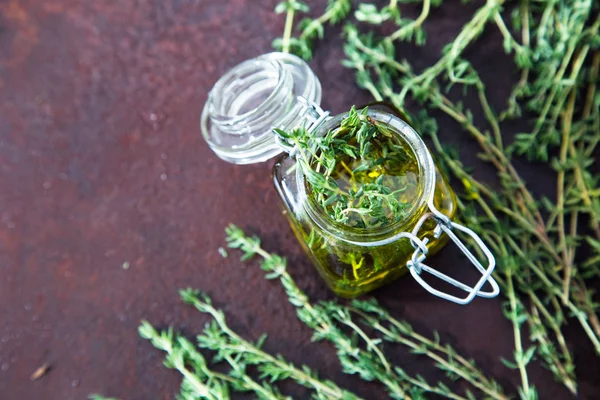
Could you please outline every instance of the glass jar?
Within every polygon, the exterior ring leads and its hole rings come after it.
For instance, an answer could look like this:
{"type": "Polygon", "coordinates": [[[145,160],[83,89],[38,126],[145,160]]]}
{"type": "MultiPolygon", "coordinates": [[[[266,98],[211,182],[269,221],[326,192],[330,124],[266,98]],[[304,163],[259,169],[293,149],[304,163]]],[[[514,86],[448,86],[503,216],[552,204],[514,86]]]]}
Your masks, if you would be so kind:
{"type": "Polygon", "coordinates": [[[295,56],[283,53],[269,53],[239,64],[219,79],[210,92],[201,117],[202,134],[213,151],[222,159],[237,164],[262,162],[282,153],[276,160],[273,170],[274,185],[281,198],[284,211],[295,234],[323,278],[334,292],[345,297],[355,297],[391,281],[408,271],[430,293],[460,304],[466,304],[476,296],[493,297],[499,293],[498,285],[491,276],[495,263],[493,255],[473,231],[452,221],[456,211],[455,194],[437,167],[425,143],[415,130],[398,113],[375,106],[368,108],[368,118],[386,125],[392,135],[408,149],[416,166],[411,176],[415,183],[415,195],[403,217],[391,224],[374,228],[356,228],[335,221],[313,198],[301,168],[296,168],[295,149],[279,140],[273,132],[274,127],[287,130],[303,126],[318,137],[338,127],[348,113],[331,117],[319,107],[321,96],[321,87],[317,78],[305,62],[295,56]],[[469,286],[423,264],[425,257],[438,251],[450,239],[454,241],[482,275],[475,285],[469,286]],[[462,297],[443,292],[429,285],[421,276],[424,271],[468,293],[462,297]],[[471,237],[486,258],[485,266],[472,254],[455,234],[456,229],[471,237]],[[481,290],[486,281],[490,284],[491,290],[481,290]]]}

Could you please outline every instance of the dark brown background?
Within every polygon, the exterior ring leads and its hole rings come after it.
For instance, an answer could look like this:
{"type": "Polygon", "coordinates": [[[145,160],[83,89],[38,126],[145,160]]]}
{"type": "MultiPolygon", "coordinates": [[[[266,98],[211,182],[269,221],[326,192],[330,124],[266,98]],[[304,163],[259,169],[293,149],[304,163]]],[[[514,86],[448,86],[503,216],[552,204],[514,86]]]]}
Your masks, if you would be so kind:
{"type": "MultiPolygon", "coordinates": [[[[262,236],[268,249],[290,256],[290,271],[313,300],[332,297],[302,253],[279,210],[278,198],[270,183],[270,162],[249,166],[233,166],[216,158],[201,138],[197,121],[208,90],[220,75],[240,61],[270,51],[270,42],[283,31],[283,17],[272,13],[276,1],[142,0],[116,1],[0,0],[0,299],[0,399],[83,399],[92,391],[127,399],[169,399],[178,389],[179,375],[160,366],[163,355],[138,337],[136,329],[142,317],[161,327],[172,324],[188,334],[199,331],[206,319],[178,301],[177,289],[189,286],[203,289],[226,311],[232,326],[250,339],[268,331],[267,349],[318,369],[324,375],[370,399],[386,397],[380,387],[343,374],[330,344],[310,344],[310,331],[298,321],[279,284],[265,280],[256,262],[241,266],[235,253],[223,260],[216,251],[223,243],[223,229],[230,221],[262,236]],[[50,363],[53,369],[39,381],[29,382],[29,375],[43,363],[50,363]]],[[[519,376],[499,363],[500,355],[509,358],[513,348],[512,328],[501,312],[501,299],[476,301],[464,308],[432,297],[407,277],[374,293],[396,316],[411,321],[422,333],[438,329],[444,339],[475,359],[513,393],[519,376]]],[[[328,39],[317,47],[316,56],[310,64],[323,83],[323,107],[337,113],[371,99],[354,85],[352,73],[339,66],[343,54],[337,31],[328,30],[328,39]]],[[[483,72],[493,104],[500,109],[516,74],[503,54],[499,34],[490,28],[467,55],[483,72]]],[[[399,52],[420,67],[429,65],[477,7],[453,1],[433,13],[427,29],[430,40],[427,49],[401,48],[399,52]]],[[[574,323],[565,330],[577,360],[582,398],[598,398],[600,367],[580,329],[574,323]]],[[[392,360],[410,372],[436,378],[441,376],[428,360],[389,347],[392,360]]],[[[542,398],[569,398],[567,391],[553,381],[551,374],[535,363],[529,373],[542,398]]],[[[466,160],[474,165],[476,146],[448,119],[439,119],[445,139],[460,145],[466,160]]],[[[524,174],[537,192],[554,192],[545,167],[528,167],[524,174]]],[[[435,258],[433,265],[466,268],[455,250],[447,249],[435,258]]],[[[475,174],[492,178],[492,171],[480,165],[475,174]]],[[[312,9],[319,13],[326,3],[320,0],[312,9]]]]}

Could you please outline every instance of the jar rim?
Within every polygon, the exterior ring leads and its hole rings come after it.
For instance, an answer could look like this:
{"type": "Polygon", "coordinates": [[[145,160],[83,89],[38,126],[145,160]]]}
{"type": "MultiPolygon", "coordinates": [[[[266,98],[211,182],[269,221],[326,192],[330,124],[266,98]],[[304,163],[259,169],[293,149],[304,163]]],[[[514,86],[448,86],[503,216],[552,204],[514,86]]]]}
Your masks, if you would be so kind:
{"type": "MultiPolygon", "coordinates": [[[[429,150],[420,135],[405,121],[390,113],[369,109],[367,114],[375,120],[386,123],[394,132],[407,142],[416,158],[419,171],[419,184],[422,188],[418,197],[405,216],[400,220],[386,226],[369,229],[360,229],[347,226],[333,220],[314,199],[307,195],[305,181],[301,168],[296,168],[297,177],[296,182],[301,204],[307,214],[321,229],[339,240],[353,244],[364,246],[376,246],[390,243],[399,239],[405,231],[413,230],[408,225],[414,215],[426,209],[435,189],[435,166],[429,150]]],[[[342,113],[331,118],[318,128],[319,132],[324,134],[330,130],[339,126],[341,121],[348,116],[348,113],[342,113]]]]}

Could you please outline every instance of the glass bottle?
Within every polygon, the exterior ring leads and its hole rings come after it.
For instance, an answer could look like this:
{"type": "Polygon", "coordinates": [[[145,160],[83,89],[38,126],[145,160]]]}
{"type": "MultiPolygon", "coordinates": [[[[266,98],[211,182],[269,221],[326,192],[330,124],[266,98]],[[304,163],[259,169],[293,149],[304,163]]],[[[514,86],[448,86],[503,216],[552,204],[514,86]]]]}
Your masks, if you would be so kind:
{"type": "Polygon", "coordinates": [[[408,271],[430,293],[460,304],[466,304],[476,296],[495,297],[499,292],[498,286],[491,276],[495,263],[493,255],[473,231],[452,221],[456,211],[456,200],[454,192],[439,170],[422,138],[399,114],[375,106],[368,109],[368,116],[374,121],[385,124],[396,140],[405,145],[414,160],[414,167],[409,178],[415,181],[414,197],[409,209],[400,220],[383,227],[362,229],[335,222],[312,197],[301,168],[296,168],[295,149],[281,142],[273,132],[274,127],[289,130],[302,125],[318,136],[338,127],[348,113],[332,117],[320,108],[321,88],[319,81],[308,65],[296,56],[283,53],[269,53],[239,64],[219,79],[210,92],[201,117],[201,128],[203,136],[213,151],[222,159],[237,164],[261,162],[280,154],[273,168],[274,185],[281,198],[284,211],[296,236],[320,274],[334,292],[345,297],[355,297],[391,281],[408,271]],[[426,257],[438,251],[449,239],[456,243],[482,275],[479,281],[471,287],[423,264],[426,257]],[[463,298],[434,288],[422,278],[424,271],[468,293],[463,298]],[[486,258],[485,266],[471,253],[455,234],[456,230],[462,231],[472,238],[486,258]],[[490,284],[492,290],[481,290],[486,281],[490,284]]]}

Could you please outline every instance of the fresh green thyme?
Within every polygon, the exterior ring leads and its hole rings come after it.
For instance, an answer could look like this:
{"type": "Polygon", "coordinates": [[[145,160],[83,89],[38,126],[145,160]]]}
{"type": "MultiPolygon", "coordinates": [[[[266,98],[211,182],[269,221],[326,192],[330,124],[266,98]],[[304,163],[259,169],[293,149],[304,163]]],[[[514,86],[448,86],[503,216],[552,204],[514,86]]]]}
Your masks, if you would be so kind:
{"type": "Polygon", "coordinates": [[[338,24],[346,18],[351,8],[352,0],[329,0],[325,12],[317,18],[303,18],[297,26],[300,33],[297,37],[293,37],[293,23],[295,12],[307,13],[310,9],[308,5],[297,0],[287,0],[278,4],[274,10],[278,13],[286,12],[286,17],[283,37],[273,40],[273,46],[277,49],[286,52],[291,52],[300,56],[305,59],[312,59],[314,41],[324,38],[324,26],[327,22],[332,25],[338,24]]]}
{"type": "Polygon", "coordinates": [[[261,269],[265,271],[267,279],[278,279],[287,293],[290,303],[297,308],[297,314],[300,320],[315,331],[314,340],[327,340],[335,346],[343,369],[346,373],[357,374],[363,379],[377,381],[385,385],[392,398],[408,398],[418,399],[427,397],[427,393],[436,394],[447,398],[458,399],[472,398],[473,394],[469,390],[463,395],[455,393],[442,382],[432,385],[419,376],[411,376],[400,367],[392,365],[383,352],[382,340],[406,345],[412,352],[425,355],[435,361],[437,366],[448,374],[452,380],[462,379],[492,399],[508,399],[499,384],[485,376],[472,360],[468,360],[461,356],[449,345],[442,345],[436,333],[433,340],[415,332],[409,324],[395,319],[373,300],[367,301],[355,300],[350,307],[337,302],[311,303],[306,295],[296,284],[287,271],[286,259],[278,255],[269,253],[262,248],[258,236],[249,237],[239,228],[233,225],[227,228],[227,239],[229,247],[243,250],[242,260],[247,260],[254,256],[261,257],[261,269]],[[383,335],[380,337],[373,337],[366,333],[368,329],[374,329],[383,335]],[[348,328],[352,334],[346,333],[348,328]]]}
{"type": "Polygon", "coordinates": [[[297,313],[300,320],[315,331],[314,340],[330,340],[335,346],[344,372],[351,374],[357,374],[363,379],[370,381],[376,380],[385,385],[391,397],[397,399],[403,399],[407,398],[410,387],[406,382],[399,382],[398,377],[388,361],[378,348],[371,346],[371,352],[357,348],[355,340],[343,333],[337,325],[332,322],[327,312],[320,307],[310,304],[307,296],[297,286],[286,271],[286,259],[275,254],[271,254],[262,249],[259,237],[247,237],[242,230],[232,225],[227,228],[227,241],[229,247],[242,249],[243,253],[242,260],[247,260],[258,254],[262,258],[261,267],[266,273],[266,279],[280,279],[285,289],[291,304],[298,308],[297,313]]]}
{"type": "Polygon", "coordinates": [[[311,390],[314,399],[330,399],[361,400],[356,395],[339,387],[333,382],[319,378],[316,372],[305,366],[298,367],[278,355],[274,356],[262,350],[267,335],[262,336],[257,342],[251,342],[241,337],[228,326],[223,312],[214,307],[210,298],[197,290],[187,289],[179,291],[183,302],[191,305],[201,312],[212,316],[212,321],[206,325],[202,334],[198,335],[196,345],[185,337],[174,333],[172,328],[160,332],[144,320],[139,328],[140,336],[151,341],[154,347],[167,353],[164,365],[180,372],[183,377],[179,398],[187,400],[200,398],[214,400],[229,399],[234,392],[251,392],[259,399],[278,400],[292,399],[280,393],[274,383],[285,380],[291,380],[311,390]],[[226,373],[216,372],[210,365],[224,363],[230,367],[226,373]],[[254,379],[248,369],[254,366],[258,367],[259,377],[254,379]],[[210,351],[214,356],[212,361],[207,360],[200,350],[210,351]]]}
{"type": "Polygon", "coordinates": [[[173,334],[172,328],[159,332],[151,325],[147,321],[143,321],[139,328],[139,333],[142,338],[150,340],[153,345],[167,354],[164,364],[167,368],[171,368],[180,372],[183,377],[180,396],[183,399],[203,398],[213,400],[229,398],[229,383],[234,380],[228,376],[216,373],[208,369],[206,359],[194,349],[194,345],[187,338],[173,334]]]}
{"type": "Polygon", "coordinates": [[[505,314],[513,323],[515,346],[514,359],[504,364],[519,371],[522,383],[521,398],[534,398],[537,394],[527,374],[527,365],[537,356],[574,395],[578,392],[572,353],[566,343],[562,330],[569,319],[574,318],[583,329],[596,351],[600,354],[600,322],[597,316],[599,306],[586,280],[600,275],[600,197],[598,193],[600,177],[592,172],[594,153],[600,140],[600,97],[597,92],[600,61],[599,4],[590,0],[544,1],[521,0],[511,3],[510,11],[504,10],[504,0],[487,0],[447,45],[438,61],[418,73],[409,61],[396,54],[395,41],[405,41],[424,46],[425,36],[422,30],[435,4],[423,0],[420,14],[413,20],[400,18],[400,1],[393,0],[380,9],[370,4],[358,4],[352,19],[348,18],[344,31],[346,59],[342,64],[355,70],[357,83],[379,101],[386,99],[402,110],[409,98],[422,105],[422,109],[412,119],[422,134],[432,136],[438,154],[448,172],[464,184],[465,193],[459,204],[459,216],[491,245],[499,262],[495,275],[506,295],[505,314]],[[466,49],[477,45],[477,38],[487,29],[496,29],[502,34],[504,51],[514,55],[515,67],[522,72],[502,112],[495,111],[486,97],[486,85],[464,54],[466,49]],[[497,168],[501,190],[492,190],[484,183],[475,180],[460,160],[457,152],[439,142],[436,122],[427,111],[449,115],[482,147],[480,158],[497,168]],[[556,173],[557,189],[555,199],[550,199],[533,193],[519,173],[512,160],[523,155],[529,160],[547,163],[556,173]],[[482,125],[474,122],[472,112],[447,92],[456,87],[476,93],[486,122],[482,125]],[[528,121],[530,130],[522,132],[508,132],[504,122],[517,117],[528,121]],[[394,33],[378,38],[378,25],[396,25],[394,33]],[[528,330],[535,347],[524,348],[522,338],[528,330]],[[513,143],[503,143],[515,133],[513,143]]]}
{"type": "Polygon", "coordinates": [[[401,220],[410,206],[410,196],[416,197],[417,183],[415,179],[417,169],[416,160],[406,143],[383,122],[377,121],[370,117],[366,108],[359,111],[352,107],[348,114],[341,122],[339,127],[328,131],[325,135],[319,136],[303,127],[288,132],[275,128],[276,133],[283,142],[297,153],[296,159],[308,183],[309,192],[334,221],[356,228],[372,228],[384,226],[401,220]],[[405,175],[410,170],[414,172],[413,176],[405,175]]]}

